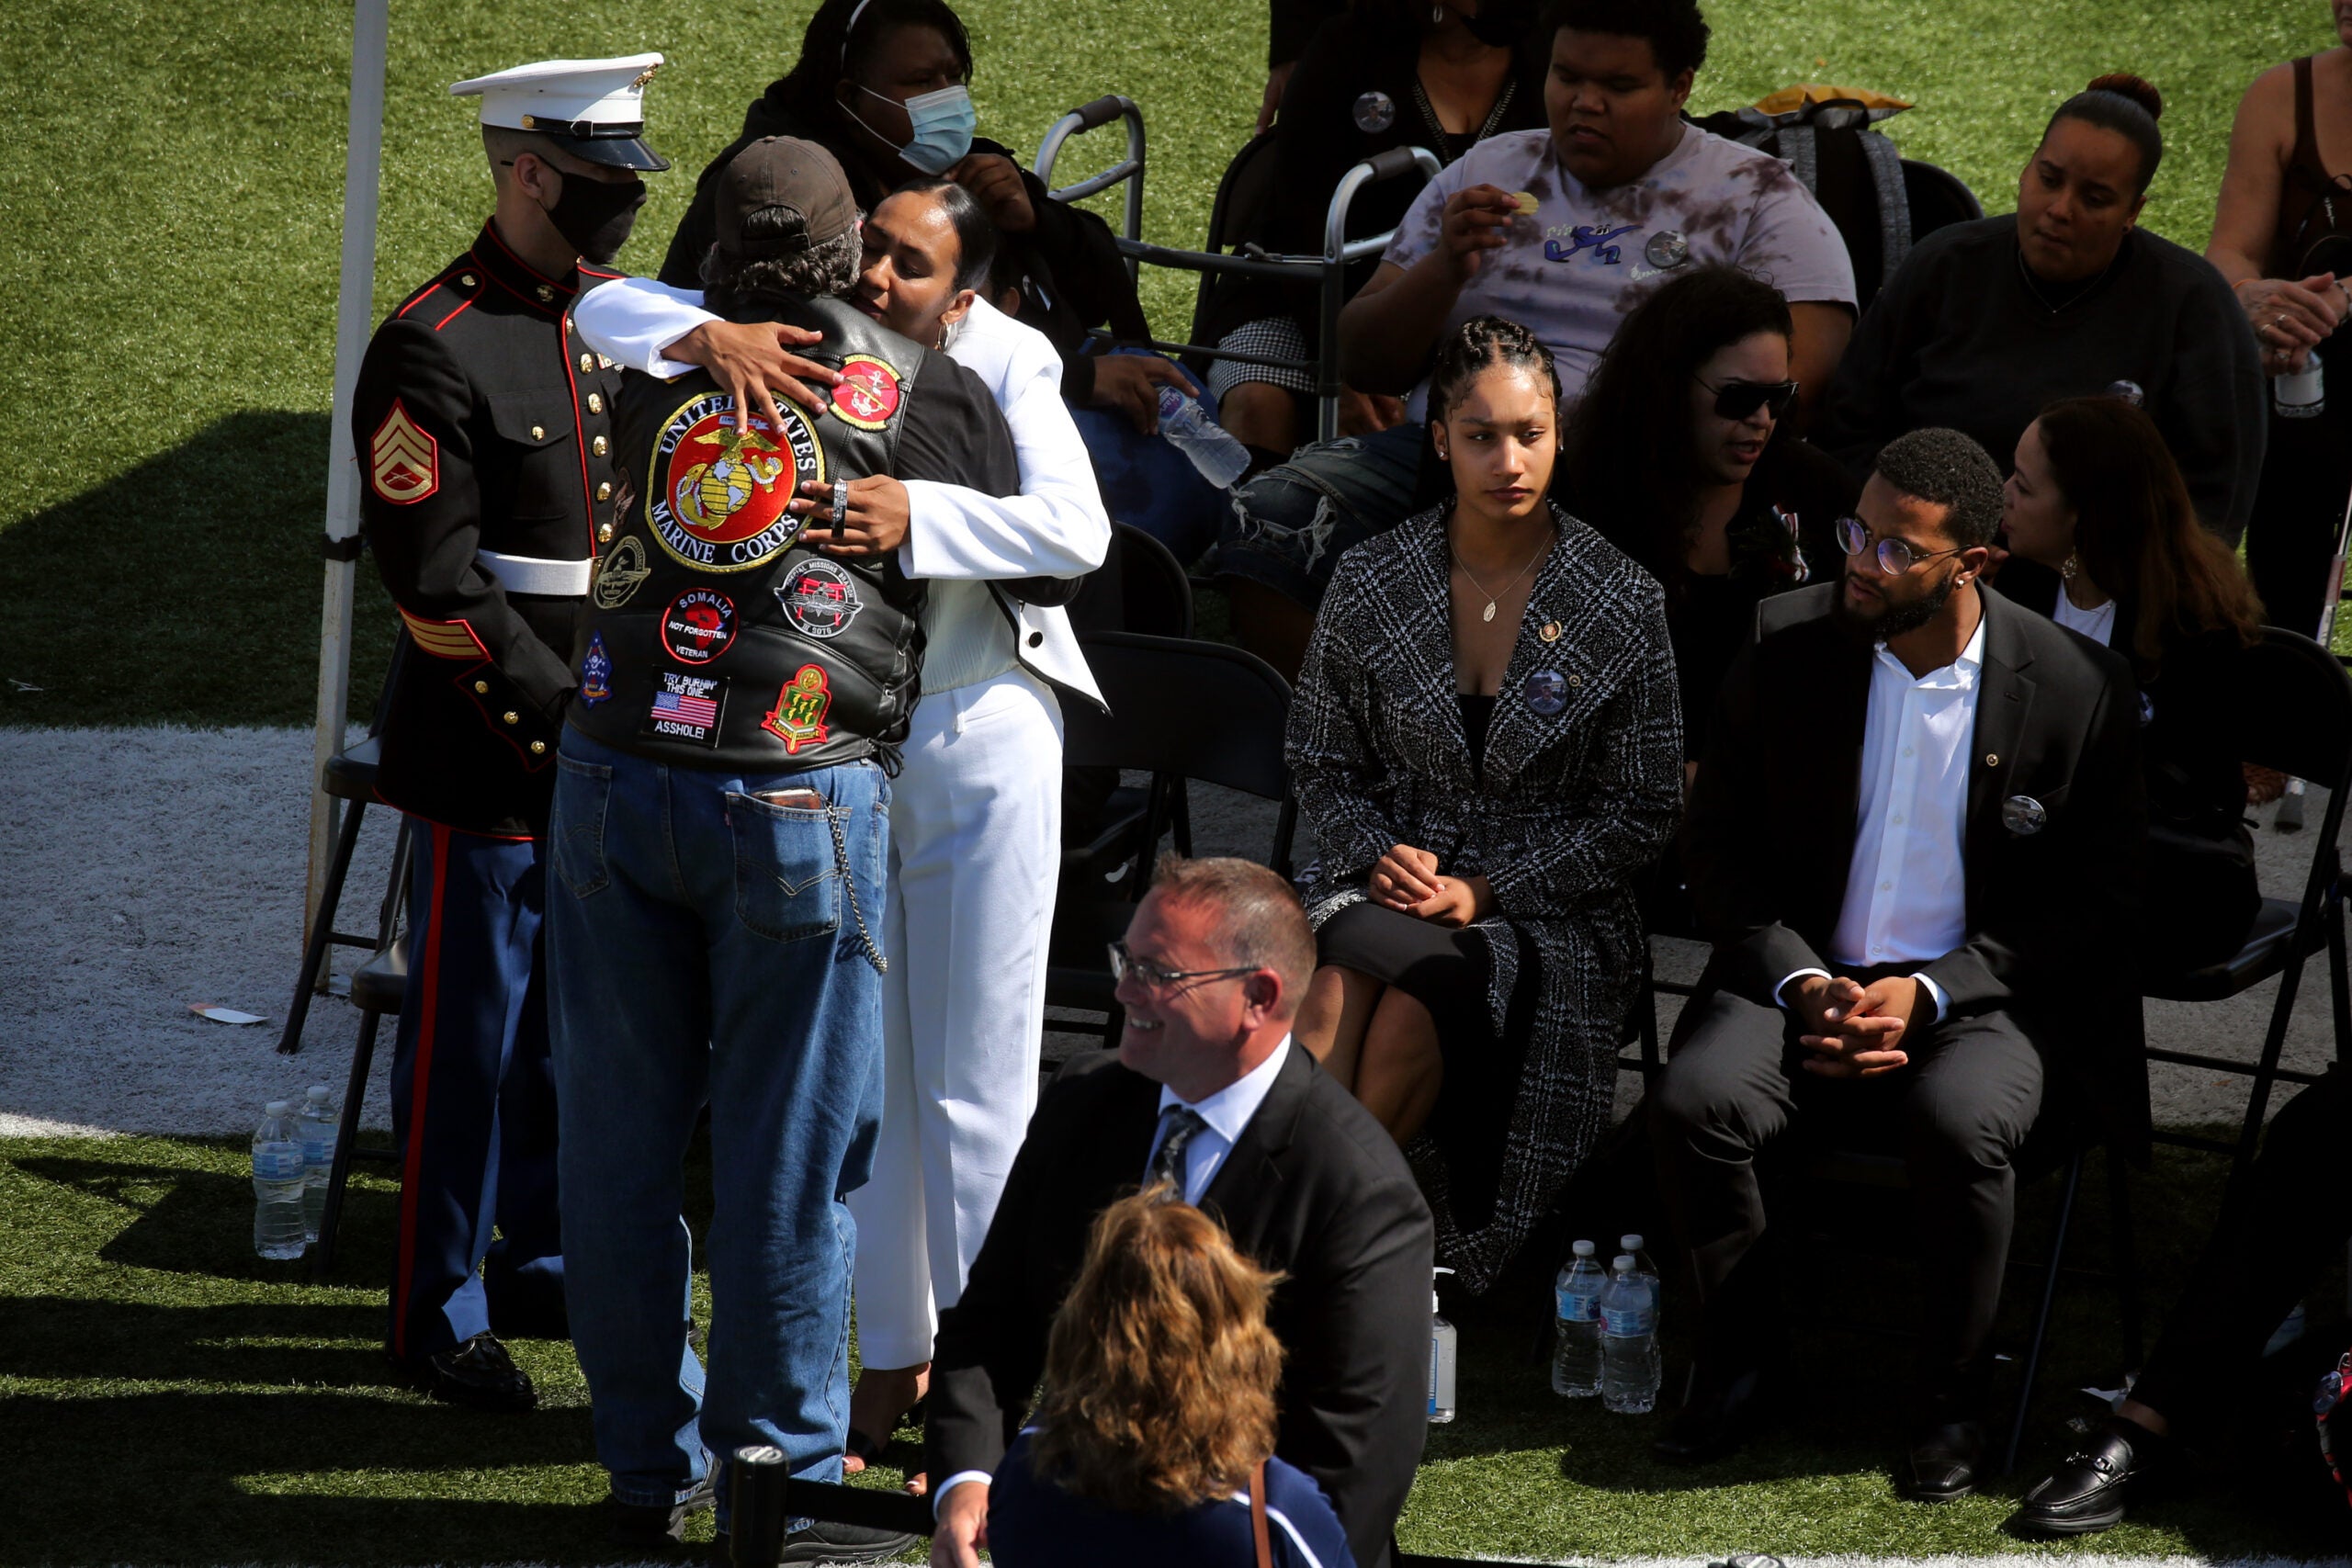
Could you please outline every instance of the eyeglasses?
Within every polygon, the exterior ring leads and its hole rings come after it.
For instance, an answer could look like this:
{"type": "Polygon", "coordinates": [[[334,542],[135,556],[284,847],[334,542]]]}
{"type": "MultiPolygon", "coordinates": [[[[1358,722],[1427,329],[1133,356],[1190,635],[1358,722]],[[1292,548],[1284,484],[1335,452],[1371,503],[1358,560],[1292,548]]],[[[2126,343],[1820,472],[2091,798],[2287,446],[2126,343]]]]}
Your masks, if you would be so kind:
{"type": "Polygon", "coordinates": [[[1713,412],[1719,417],[1735,422],[1747,420],[1758,408],[1765,408],[1775,420],[1782,416],[1800,390],[1796,380],[1770,383],[1733,380],[1717,387],[1693,377],[1702,387],[1716,394],[1713,412]]]}
{"type": "MultiPolygon", "coordinates": [[[[1888,537],[1876,540],[1876,558],[1880,570],[1889,576],[1904,576],[1921,561],[1959,553],[1968,547],[1957,547],[1951,549],[1922,552],[1900,538],[1888,537]]],[[[1841,549],[1849,557],[1860,555],[1872,542],[1870,531],[1857,517],[1848,516],[1838,519],[1835,525],[1835,536],[1841,549]]]]}
{"type": "Polygon", "coordinates": [[[1110,966],[1116,985],[1132,976],[1148,989],[1164,990],[1181,982],[1234,977],[1256,973],[1260,965],[1183,971],[1173,970],[1134,957],[1124,940],[1108,944],[1110,966]]]}

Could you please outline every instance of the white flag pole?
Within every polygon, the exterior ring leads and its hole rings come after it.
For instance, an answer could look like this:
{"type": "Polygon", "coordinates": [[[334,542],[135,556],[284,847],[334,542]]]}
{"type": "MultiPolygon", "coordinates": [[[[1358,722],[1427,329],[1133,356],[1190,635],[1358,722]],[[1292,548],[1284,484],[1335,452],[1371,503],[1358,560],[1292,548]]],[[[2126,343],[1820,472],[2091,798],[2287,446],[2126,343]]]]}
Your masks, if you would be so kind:
{"type": "Polygon", "coordinates": [[[324,765],[344,745],[348,707],[350,647],[358,531],[358,478],[348,422],[357,371],[371,333],[388,31],[388,0],[355,0],[344,213],[324,540],[325,562],[318,679],[308,876],[304,908],[304,942],[308,942],[339,828],[340,803],[319,786],[324,765]]]}

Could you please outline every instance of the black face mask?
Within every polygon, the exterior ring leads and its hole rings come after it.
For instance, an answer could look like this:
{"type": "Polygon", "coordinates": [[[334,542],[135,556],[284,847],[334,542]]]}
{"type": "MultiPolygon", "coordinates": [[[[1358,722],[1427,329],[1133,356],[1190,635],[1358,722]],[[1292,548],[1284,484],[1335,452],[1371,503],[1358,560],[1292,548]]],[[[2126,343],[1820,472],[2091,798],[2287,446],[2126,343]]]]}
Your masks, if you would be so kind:
{"type": "Polygon", "coordinates": [[[1476,16],[1464,18],[1465,28],[1480,42],[1489,47],[1505,48],[1514,47],[1525,39],[1533,22],[1536,9],[1535,0],[1482,0],[1476,16]]]}
{"type": "Polygon", "coordinates": [[[610,261],[624,244],[649,194],[642,178],[616,183],[604,182],[586,175],[565,175],[560,197],[548,213],[554,227],[584,260],[600,265],[610,261]]]}

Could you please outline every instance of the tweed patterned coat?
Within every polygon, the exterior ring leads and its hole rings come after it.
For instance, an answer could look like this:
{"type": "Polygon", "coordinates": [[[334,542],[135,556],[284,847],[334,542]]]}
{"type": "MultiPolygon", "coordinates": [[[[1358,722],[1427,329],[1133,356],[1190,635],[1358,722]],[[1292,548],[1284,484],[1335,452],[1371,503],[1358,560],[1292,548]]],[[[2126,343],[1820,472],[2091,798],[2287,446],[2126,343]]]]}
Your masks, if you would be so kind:
{"type": "Polygon", "coordinates": [[[1475,1292],[1493,1283],[1611,1121],[1620,1029],[1639,989],[1643,935],[1631,880],[1667,849],[1679,824],[1682,790],[1681,716],[1661,592],[1651,577],[1588,526],[1555,507],[1561,538],[1535,578],[1488,728],[1482,772],[1474,772],[1459,708],[1449,609],[1450,557],[1442,506],[1347,551],[1324,598],[1290,713],[1286,749],[1298,798],[1321,850],[1308,909],[1316,926],[1366,897],[1365,881],[1378,858],[1399,842],[1433,852],[1444,874],[1487,876],[1499,912],[1478,924],[1491,955],[1490,1024],[1501,1037],[1524,950],[1540,963],[1531,1017],[1491,1218],[1466,1231],[1448,1202],[1442,1156],[1419,1143],[1412,1152],[1437,1218],[1438,1253],[1475,1292]],[[1547,716],[1526,700],[1531,674],[1554,692],[1565,689],[1566,707],[1547,716]]]}

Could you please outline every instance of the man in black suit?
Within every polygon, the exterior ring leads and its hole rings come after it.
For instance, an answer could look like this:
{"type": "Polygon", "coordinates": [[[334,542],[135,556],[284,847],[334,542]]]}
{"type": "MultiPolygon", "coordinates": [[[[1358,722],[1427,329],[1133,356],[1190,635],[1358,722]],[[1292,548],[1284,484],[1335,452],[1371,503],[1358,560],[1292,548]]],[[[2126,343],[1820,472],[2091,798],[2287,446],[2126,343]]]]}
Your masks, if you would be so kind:
{"type": "Polygon", "coordinates": [[[2016,1156],[2038,1121],[2070,1130],[2087,1110],[2122,1144],[2145,1135],[2146,1091],[2129,951],[2143,818],[2135,685],[2120,659],[1978,586],[2001,512],[2000,471],[1968,437],[1931,428],[1890,442],[1838,539],[1849,558],[1842,581],[1765,601],[1754,642],[1727,676],[1710,750],[1698,771],[1686,839],[1691,890],[1715,948],[1650,1100],[1661,1184],[1698,1277],[1704,1312],[1690,1399],[1657,1453],[1689,1462],[1728,1452],[1758,1413],[1758,1384],[1780,1340],[1755,1156],[1794,1125],[1891,1132],[1909,1175],[1923,1269],[1917,1404],[1910,1434],[1907,1489],[1923,1501],[1965,1496],[1976,1482],[1987,1351],[2012,1227],[2016,1156]]]}
{"type": "Polygon", "coordinates": [[[1285,1351],[1276,1453],[1313,1476],[1333,1502],[1358,1563],[1383,1568],[1425,1437],[1433,1221],[1394,1142],[1363,1107],[1290,1039],[1291,1021],[1315,964],[1315,942],[1295,893],[1278,874],[1245,861],[1167,859],[1114,953],[1125,1023],[1119,1048],[1073,1059],[1040,1101],[959,1303],[941,1316],[928,1397],[925,1461],[939,1512],[931,1561],[941,1568],[972,1568],[984,1540],[989,1476],[1033,1404],[1051,1322],[1077,1270],[1096,1214],[1148,1180],[1164,1179],[1223,1224],[1240,1250],[1281,1275],[1268,1317],[1285,1351]]]}

